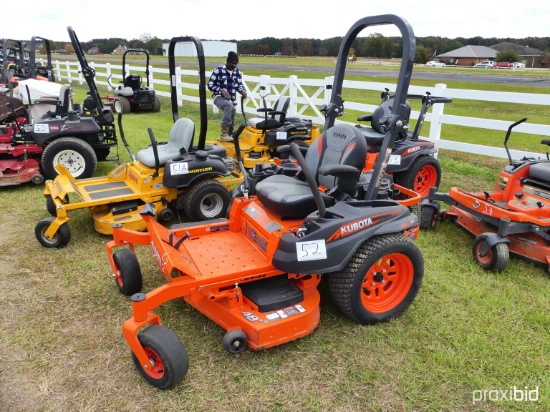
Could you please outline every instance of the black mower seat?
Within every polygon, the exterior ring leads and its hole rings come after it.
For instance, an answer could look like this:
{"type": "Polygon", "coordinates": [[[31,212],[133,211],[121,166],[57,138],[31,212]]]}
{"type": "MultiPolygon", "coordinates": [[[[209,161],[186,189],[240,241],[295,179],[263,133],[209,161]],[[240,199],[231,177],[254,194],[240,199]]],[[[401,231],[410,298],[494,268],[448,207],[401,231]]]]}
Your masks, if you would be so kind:
{"type": "Polygon", "coordinates": [[[141,87],[142,83],[142,79],[140,75],[132,74],[131,74],[124,79],[124,87],[129,87],[135,90],[139,89],[141,87]]]}
{"type": "Polygon", "coordinates": [[[536,163],[530,166],[528,173],[529,178],[544,182],[550,182],[550,162],[542,162],[540,163],[536,163]]]}
{"type": "Polygon", "coordinates": [[[266,112],[268,116],[251,118],[248,122],[248,125],[254,128],[259,129],[265,130],[270,129],[281,127],[285,123],[286,115],[290,102],[290,98],[282,96],[276,101],[272,111],[266,112]]]}
{"type": "MultiPolygon", "coordinates": [[[[364,137],[357,129],[345,124],[339,124],[322,133],[308,149],[305,158],[307,164],[315,177],[317,183],[330,190],[336,187],[341,191],[353,197],[356,193],[360,172],[364,166],[367,152],[367,147],[364,137]],[[332,165],[349,165],[357,169],[356,175],[352,177],[338,177],[321,174],[322,168],[332,165]]],[[[256,193],[259,199],[267,208],[280,215],[287,218],[303,218],[315,211],[317,207],[311,190],[306,182],[294,176],[280,175],[273,175],[259,182],[256,186],[256,193]]],[[[337,200],[333,197],[322,193],[324,204],[328,207],[332,206],[337,200]]]]}
{"type": "MultiPolygon", "coordinates": [[[[174,124],[170,132],[169,142],[157,145],[159,160],[159,164],[162,166],[168,161],[173,159],[181,155],[180,149],[183,149],[188,152],[193,141],[195,125],[190,119],[184,118],[179,118],[174,124]]],[[[136,158],[148,167],[155,167],[155,159],[153,149],[151,146],[138,152],[136,158]]]]}
{"type": "MultiPolygon", "coordinates": [[[[383,101],[380,106],[376,108],[372,114],[363,120],[371,120],[371,127],[359,125],[355,126],[363,133],[370,151],[378,151],[384,139],[385,133],[382,123],[391,115],[392,107],[394,99],[392,98],[383,101]]],[[[411,105],[406,101],[407,113],[407,121],[409,120],[411,111],[411,105]]]]}

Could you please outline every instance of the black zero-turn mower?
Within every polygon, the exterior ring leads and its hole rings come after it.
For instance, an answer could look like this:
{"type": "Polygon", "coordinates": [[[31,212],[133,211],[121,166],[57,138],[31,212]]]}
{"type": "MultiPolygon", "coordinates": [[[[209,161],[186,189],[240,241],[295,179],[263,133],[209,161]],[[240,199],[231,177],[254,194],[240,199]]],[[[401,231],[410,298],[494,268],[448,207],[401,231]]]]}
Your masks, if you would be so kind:
{"type": "MultiPolygon", "coordinates": [[[[196,46],[199,65],[199,93],[201,121],[198,145],[193,145],[195,125],[189,118],[179,118],[177,104],[173,113],[174,123],[167,143],[157,144],[153,131],[148,129],[152,145],[134,155],[127,144],[122,125],[122,113],[118,113],[118,124],[121,137],[132,161],[118,166],[104,177],[75,180],[64,167],[56,166],[60,175],[45,184],[46,209],[52,216],[42,220],[35,226],[35,236],[43,246],[53,248],[64,247],[69,241],[71,236],[68,212],[80,209],[88,209],[94,221],[95,231],[110,236],[114,223],[136,230],[145,230],[147,226],[138,211],[144,204],[152,204],[160,221],[164,223],[172,220],[177,210],[183,210],[188,220],[197,221],[219,218],[226,215],[230,200],[230,191],[242,182],[243,176],[234,166],[234,160],[227,157],[224,147],[217,145],[205,145],[207,129],[207,116],[204,54],[202,44],[197,37],[180,37],[172,39],[169,45],[169,57],[173,60],[175,46],[179,41],[193,42],[196,46]]],[[[176,94],[176,84],[171,85],[172,94],[176,94]]]]}
{"type": "MultiPolygon", "coordinates": [[[[404,131],[397,138],[391,154],[386,172],[392,174],[396,184],[407,188],[419,194],[423,198],[427,197],[431,187],[439,187],[441,176],[441,167],[436,157],[437,150],[434,142],[420,137],[420,132],[428,109],[435,104],[452,102],[451,98],[433,96],[428,92],[424,95],[409,95],[407,98],[422,99],[422,105],[414,131],[404,131]]],[[[372,114],[360,116],[357,120],[370,122],[370,126],[356,125],[365,136],[368,144],[367,160],[365,170],[371,170],[380,152],[380,147],[384,137],[384,120],[391,111],[394,98],[386,88],[381,94],[381,104],[372,114]]],[[[409,103],[406,102],[409,116],[411,109],[409,103]]]]}
{"type": "MultiPolygon", "coordinates": [[[[140,214],[147,223],[147,232],[132,231],[115,224],[112,240],[105,245],[115,282],[122,294],[132,296],[133,316],[123,324],[123,334],[131,349],[135,366],[147,382],[160,389],[171,388],[183,379],[189,367],[187,351],[176,335],[161,324],[160,317],[151,311],[169,300],[181,298],[224,328],[223,346],[231,354],[238,354],[247,347],[257,350],[271,347],[303,337],[316,329],[320,319],[320,295],[317,288],[322,276],[328,277],[328,286],[336,305],[351,321],[365,325],[385,321],[404,312],[414,300],[423,280],[424,263],[422,255],[414,240],[418,233],[418,219],[406,207],[391,199],[383,186],[387,156],[379,156],[367,184],[358,180],[366,160],[367,143],[357,128],[344,124],[335,125],[335,118],[343,112],[343,103],[340,93],[349,50],[357,34],[366,27],[394,23],[403,35],[403,55],[394,104],[387,120],[386,134],[380,152],[389,154],[398,134],[407,126],[405,100],[413,66],[416,43],[412,29],[406,21],[392,14],[361,18],[349,30],[340,46],[331,102],[327,107],[324,131],[309,148],[301,148],[295,143],[279,148],[280,152],[291,151],[299,164],[289,163],[267,169],[266,173],[246,174],[243,184],[235,191],[228,217],[209,222],[180,224],[167,228],[156,222],[153,204],[141,208],[140,214]],[[165,280],[161,287],[142,294],[142,273],[135,253],[136,245],[149,245],[165,280]]],[[[239,148],[239,136],[247,124],[242,124],[233,135],[239,166],[245,171],[239,148]]]]}
{"type": "MultiPolygon", "coordinates": [[[[550,271],[550,159],[538,159],[525,157],[520,160],[513,160],[507,144],[513,128],[528,119],[524,118],[509,126],[504,141],[504,146],[508,155],[509,162],[500,173],[492,191],[472,192],[455,187],[451,188],[449,193],[438,193],[434,187],[428,198],[423,201],[421,212],[421,229],[428,230],[435,228],[437,220],[451,220],[475,237],[472,250],[473,258],[483,269],[498,272],[503,270],[509,262],[509,253],[544,266],[550,271]],[[449,206],[448,210],[441,210],[439,202],[443,202],[449,206]]],[[[541,144],[550,145],[550,140],[542,140],[541,144]]]]}
{"type": "MultiPolygon", "coordinates": [[[[76,178],[81,179],[91,177],[96,169],[98,161],[109,161],[118,160],[118,152],[110,154],[111,147],[117,148],[117,138],[113,112],[103,106],[94,80],[95,72],[87,63],[79,42],[72,28],[68,26],[68,31],[85,79],[89,88],[89,95],[80,106],[73,105],[69,85],[63,85],[57,97],[41,99],[35,102],[29,97],[29,113],[41,112],[42,116],[31,119],[27,122],[14,121],[7,129],[2,130],[2,141],[10,140],[6,147],[2,146],[2,152],[10,162],[16,165],[5,169],[0,181],[4,176],[9,184],[18,184],[24,182],[26,175],[36,183],[42,183],[43,179],[34,179],[41,173],[47,180],[57,177],[56,165],[61,164],[76,178]],[[36,175],[22,172],[28,167],[22,166],[29,157],[41,166],[36,175]],[[27,159],[16,156],[22,149],[28,154],[27,159]],[[13,153],[13,159],[9,159],[10,153],[13,153]]],[[[39,68],[30,66],[32,70],[38,72],[39,68]]],[[[19,91],[23,94],[28,93],[27,89],[19,91]]]]}
{"type": "Polygon", "coordinates": [[[115,112],[125,114],[132,112],[159,112],[161,107],[161,102],[154,89],[150,87],[149,72],[149,66],[150,56],[148,51],[141,49],[128,49],[123,53],[122,64],[122,86],[114,87],[113,94],[108,96],[109,102],[112,102],[115,112]],[[146,78],[146,86],[143,86],[143,80],[141,75],[133,73],[126,73],[126,57],[128,54],[135,55],[143,54],[146,56],[144,73],[146,78]]]}

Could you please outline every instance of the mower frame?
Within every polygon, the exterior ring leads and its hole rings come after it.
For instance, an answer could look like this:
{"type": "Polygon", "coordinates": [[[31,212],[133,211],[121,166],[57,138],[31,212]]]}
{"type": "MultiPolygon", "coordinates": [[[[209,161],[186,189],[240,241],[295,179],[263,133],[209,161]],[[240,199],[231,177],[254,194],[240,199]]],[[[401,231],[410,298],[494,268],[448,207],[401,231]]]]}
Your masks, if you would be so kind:
{"type": "MultiPolygon", "coordinates": [[[[414,300],[423,278],[423,258],[414,241],[418,232],[418,220],[406,207],[391,199],[383,198],[386,162],[377,161],[372,172],[373,178],[361,186],[360,198],[341,195],[333,206],[325,207],[315,178],[296,143],[281,147],[280,151],[290,151],[298,163],[314,199],[317,210],[306,217],[287,217],[263,204],[256,192],[258,184],[268,180],[273,173],[263,176],[247,175],[239,149],[239,136],[247,125],[242,124],[233,135],[237,159],[245,178],[233,200],[228,218],[198,224],[186,223],[166,228],[155,221],[153,205],[147,205],[139,212],[147,224],[148,232],[141,233],[116,225],[113,229],[113,240],[105,245],[113,276],[121,293],[132,297],[133,316],[123,324],[123,334],[131,349],[135,366],[146,381],[160,389],[168,389],[183,379],[189,366],[187,351],[176,336],[161,324],[160,317],[151,311],[169,300],[181,298],[227,330],[221,343],[229,353],[238,354],[248,346],[254,349],[267,348],[305,336],[317,327],[320,317],[318,285],[323,274],[329,278],[331,292],[338,306],[351,320],[361,324],[371,324],[387,320],[402,313],[414,300]],[[137,245],[149,245],[166,283],[146,294],[141,292],[141,270],[135,254],[137,245]],[[388,270],[399,275],[392,280],[384,277],[388,270]],[[375,296],[385,296],[377,302],[375,296]]],[[[340,93],[349,47],[359,32],[367,27],[392,23],[399,28],[404,39],[404,51],[394,107],[389,119],[383,153],[390,153],[397,134],[405,125],[404,101],[414,61],[415,41],[412,29],[406,21],[393,14],[362,18],[347,32],[339,52],[333,99],[328,107],[329,119],[324,130],[334,139],[362,138],[351,126],[339,125],[334,128],[329,116],[336,116],[342,108],[340,93]]],[[[343,177],[358,176],[362,170],[346,164],[326,164],[319,168],[319,173],[343,177]]]]}

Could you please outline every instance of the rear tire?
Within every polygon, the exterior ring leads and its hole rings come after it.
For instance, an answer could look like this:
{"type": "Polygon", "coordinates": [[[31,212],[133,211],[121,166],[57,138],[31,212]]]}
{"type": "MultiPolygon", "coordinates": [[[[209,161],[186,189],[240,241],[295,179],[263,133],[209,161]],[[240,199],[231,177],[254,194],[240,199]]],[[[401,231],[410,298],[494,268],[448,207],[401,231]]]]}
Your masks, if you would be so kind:
{"type": "Polygon", "coordinates": [[[157,96],[155,96],[153,106],[153,112],[159,112],[161,107],[161,103],[159,97],[157,96]]]}
{"type": "Polygon", "coordinates": [[[417,245],[411,240],[400,233],[393,233],[374,237],[367,240],[359,247],[344,269],[339,272],[329,274],[329,289],[336,306],[351,320],[360,324],[373,324],[388,320],[400,314],[408,308],[415,298],[422,282],[424,271],[424,263],[422,255],[417,245]]]}
{"type": "Polygon", "coordinates": [[[116,97],[113,104],[114,110],[117,113],[126,114],[131,112],[131,106],[130,102],[126,97],[122,96],[117,96],[119,97],[116,97]]]}
{"type": "Polygon", "coordinates": [[[428,197],[431,186],[438,188],[441,180],[441,167],[437,159],[431,156],[425,155],[418,158],[413,162],[408,170],[394,174],[394,180],[396,184],[403,186],[418,193],[423,198],[428,197]]]}
{"type": "Polygon", "coordinates": [[[65,246],[70,241],[71,237],[71,232],[69,227],[67,223],[63,223],[59,228],[57,232],[50,239],[45,236],[46,231],[55,219],[54,217],[49,217],[44,219],[37,223],[35,227],[35,236],[41,245],[47,248],[60,248],[65,246]]]}
{"type": "Polygon", "coordinates": [[[226,216],[230,200],[230,193],[223,184],[218,181],[211,179],[207,179],[198,182],[186,191],[183,197],[183,201],[184,211],[187,217],[192,221],[203,221],[213,219],[221,218],[226,216]]]}
{"type": "Polygon", "coordinates": [[[90,178],[94,173],[97,166],[97,158],[95,153],[90,145],[82,139],[71,137],[65,137],[56,139],[47,145],[42,155],[41,164],[44,174],[47,179],[53,180],[58,174],[54,167],[58,164],[62,164],[76,179],[90,178]]]}
{"type": "Polygon", "coordinates": [[[484,243],[490,234],[485,233],[476,237],[473,244],[472,251],[474,259],[484,270],[500,272],[505,268],[509,260],[509,246],[505,243],[498,243],[492,246],[490,250],[483,256],[480,255],[481,248],[484,243]]]}
{"type": "Polygon", "coordinates": [[[176,335],[171,331],[165,327],[160,325],[153,325],[141,331],[138,335],[138,339],[144,348],[154,365],[152,368],[144,369],[137,358],[132,351],[132,359],[138,371],[147,382],[158,389],[169,389],[173,387],[181,381],[187,373],[189,365],[189,361],[187,352],[184,346],[176,335]]]}
{"type": "Polygon", "coordinates": [[[142,275],[138,260],[134,252],[129,248],[116,250],[113,254],[113,259],[116,265],[117,269],[116,273],[114,274],[116,283],[119,290],[124,296],[130,296],[141,291],[142,287],[142,275]]]}

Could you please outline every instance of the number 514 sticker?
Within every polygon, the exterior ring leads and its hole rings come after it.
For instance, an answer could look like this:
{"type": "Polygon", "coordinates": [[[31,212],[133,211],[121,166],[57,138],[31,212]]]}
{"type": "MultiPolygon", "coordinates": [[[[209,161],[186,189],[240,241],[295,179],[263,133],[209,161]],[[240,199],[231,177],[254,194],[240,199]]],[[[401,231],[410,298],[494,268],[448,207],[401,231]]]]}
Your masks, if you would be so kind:
{"type": "Polygon", "coordinates": [[[297,257],[298,261],[305,261],[326,259],[327,257],[326,245],[324,240],[314,240],[316,241],[302,242],[297,242],[296,245],[297,253],[297,257]]]}

